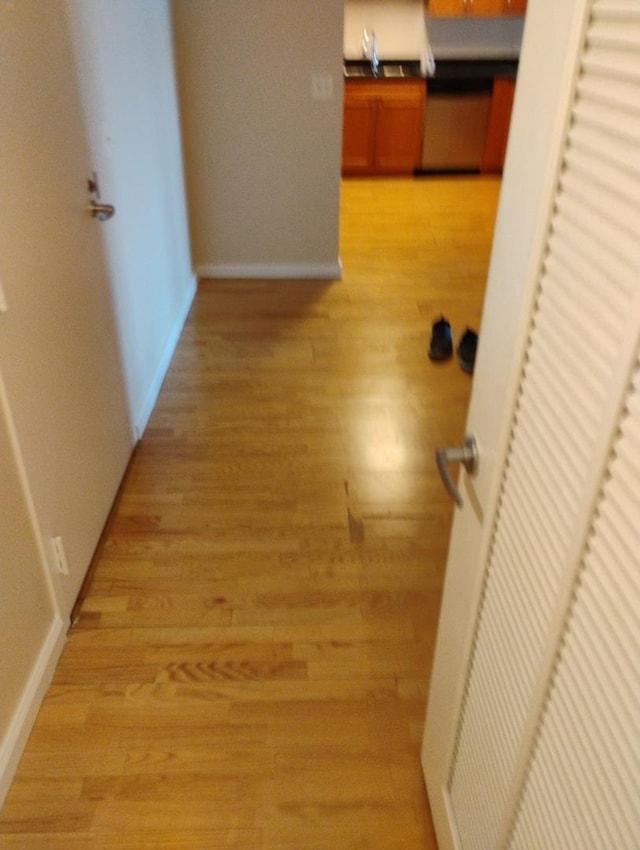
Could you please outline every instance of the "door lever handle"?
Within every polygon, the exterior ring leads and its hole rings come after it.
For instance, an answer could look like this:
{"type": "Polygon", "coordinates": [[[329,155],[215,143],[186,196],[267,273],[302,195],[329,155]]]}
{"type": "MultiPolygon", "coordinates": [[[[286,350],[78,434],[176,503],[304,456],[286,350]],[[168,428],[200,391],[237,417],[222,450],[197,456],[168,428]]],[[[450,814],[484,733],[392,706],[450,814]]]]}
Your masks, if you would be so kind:
{"type": "Polygon", "coordinates": [[[473,473],[477,467],[479,456],[476,440],[472,435],[468,435],[463,446],[454,448],[437,448],[435,454],[437,467],[446,490],[459,507],[463,506],[462,498],[450,475],[448,463],[460,462],[468,473],[473,473]]]}
{"type": "Polygon", "coordinates": [[[108,204],[104,204],[92,201],[87,208],[93,217],[101,221],[105,221],[113,217],[115,213],[115,206],[108,204]]]}

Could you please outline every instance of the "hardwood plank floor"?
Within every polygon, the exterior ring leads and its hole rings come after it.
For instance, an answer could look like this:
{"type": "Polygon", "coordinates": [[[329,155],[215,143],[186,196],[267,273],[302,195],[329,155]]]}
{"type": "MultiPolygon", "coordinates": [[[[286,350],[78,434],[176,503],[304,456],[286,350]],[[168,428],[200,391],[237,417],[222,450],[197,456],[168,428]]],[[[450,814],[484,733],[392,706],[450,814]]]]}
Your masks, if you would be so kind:
{"type": "Polygon", "coordinates": [[[494,178],[344,181],[342,205],[342,283],[205,281],[201,285],[151,421],[131,464],[84,602],[0,817],[0,846],[5,850],[208,850],[220,847],[265,850],[409,850],[436,847],[418,759],[452,508],[433,469],[434,446],[462,442],[471,380],[454,361],[433,365],[427,356],[432,321],[443,311],[458,334],[478,326],[499,187],[494,178]]]}

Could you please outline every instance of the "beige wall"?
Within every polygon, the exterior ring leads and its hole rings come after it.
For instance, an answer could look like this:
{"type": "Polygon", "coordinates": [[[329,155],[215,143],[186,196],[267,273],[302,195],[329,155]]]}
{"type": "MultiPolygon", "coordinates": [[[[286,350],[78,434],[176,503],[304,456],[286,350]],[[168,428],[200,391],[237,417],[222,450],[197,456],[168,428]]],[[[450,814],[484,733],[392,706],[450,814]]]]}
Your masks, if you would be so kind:
{"type": "Polygon", "coordinates": [[[241,0],[174,0],[173,16],[194,261],[201,276],[336,276],[339,272],[339,207],[342,107],[343,0],[241,0]],[[329,74],[334,96],[329,100],[317,100],[312,97],[312,76],[329,74]]]}
{"type": "Polygon", "coordinates": [[[0,332],[0,363],[44,546],[50,561],[59,610],[69,615],[133,446],[102,235],[105,228],[87,214],[87,179],[92,169],[77,89],[65,0],[24,0],[1,9],[0,46],[4,72],[0,77],[0,113],[3,117],[0,139],[0,270],[8,308],[0,332]],[[55,569],[51,540],[61,536],[69,569],[66,575],[55,569]]]}
{"type": "MultiPolygon", "coordinates": [[[[2,378],[0,374],[0,454],[2,470],[0,476],[0,645],[0,684],[2,695],[0,699],[0,805],[16,763],[16,742],[27,735],[21,729],[20,716],[27,712],[25,697],[30,688],[37,687],[33,672],[39,665],[43,648],[57,621],[62,626],[56,615],[32,513],[28,492],[25,488],[20,458],[16,451],[15,435],[2,378]]],[[[4,316],[0,315],[0,334],[4,316]]]]}

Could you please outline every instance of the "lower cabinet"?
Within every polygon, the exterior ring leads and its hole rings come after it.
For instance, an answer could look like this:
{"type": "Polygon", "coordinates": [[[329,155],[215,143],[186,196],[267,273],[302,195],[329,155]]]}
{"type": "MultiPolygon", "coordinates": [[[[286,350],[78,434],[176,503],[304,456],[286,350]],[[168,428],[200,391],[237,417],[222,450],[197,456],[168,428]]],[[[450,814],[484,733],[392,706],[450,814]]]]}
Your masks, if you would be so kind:
{"type": "Polygon", "coordinates": [[[515,88],[515,78],[495,77],[487,133],[482,165],[482,172],[502,173],[508,138],[515,88]]]}
{"type": "Polygon", "coordinates": [[[420,166],[426,89],[424,80],[420,79],[399,80],[346,81],[345,85],[342,165],[344,175],[389,174],[411,174],[420,166]]]}
{"type": "MultiPolygon", "coordinates": [[[[410,175],[421,166],[425,108],[427,87],[422,79],[397,81],[375,80],[371,81],[349,80],[345,83],[342,169],[343,175],[410,175]]],[[[508,138],[515,87],[515,79],[511,77],[495,77],[481,168],[483,173],[502,173],[508,138]]]]}
{"type": "Polygon", "coordinates": [[[425,7],[428,14],[434,17],[480,17],[485,16],[498,17],[508,15],[522,15],[526,12],[527,0],[425,0],[425,7]]]}

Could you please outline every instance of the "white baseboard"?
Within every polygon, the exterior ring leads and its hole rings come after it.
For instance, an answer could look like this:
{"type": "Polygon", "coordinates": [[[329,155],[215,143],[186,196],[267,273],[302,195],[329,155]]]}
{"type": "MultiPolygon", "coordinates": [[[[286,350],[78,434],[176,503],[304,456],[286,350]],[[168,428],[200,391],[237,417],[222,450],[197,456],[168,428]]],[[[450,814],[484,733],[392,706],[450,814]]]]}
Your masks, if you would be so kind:
{"type": "Polygon", "coordinates": [[[158,397],[162,385],[177,345],[189,311],[197,290],[197,280],[195,274],[190,279],[185,298],[179,312],[166,344],[141,410],[134,423],[134,438],[136,442],[140,439],[146,427],[158,397]]]}
{"type": "Polygon", "coordinates": [[[206,264],[196,267],[196,273],[199,278],[267,279],[304,279],[337,280],[342,279],[342,262],[338,259],[336,262],[316,264],[206,264]]]}
{"type": "Polygon", "coordinates": [[[65,644],[68,624],[57,617],[50,628],[13,717],[6,735],[0,744],[0,808],[4,802],[44,697],[53,677],[60,655],[65,644]]]}

